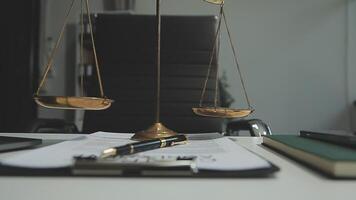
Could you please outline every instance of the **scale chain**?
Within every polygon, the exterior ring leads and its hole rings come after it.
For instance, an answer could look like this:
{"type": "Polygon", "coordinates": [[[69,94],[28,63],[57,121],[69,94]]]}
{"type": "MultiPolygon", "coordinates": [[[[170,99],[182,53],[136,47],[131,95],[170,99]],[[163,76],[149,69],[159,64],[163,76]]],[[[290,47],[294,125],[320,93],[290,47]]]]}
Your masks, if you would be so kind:
{"type": "Polygon", "coordinates": [[[93,33],[92,21],[91,20],[89,4],[88,0],[86,0],[86,7],[88,15],[89,26],[91,38],[93,51],[95,63],[96,64],[97,76],[99,84],[100,91],[101,97],[105,98],[104,92],[103,90],[103,86],[102,82],[101,77],[99,66],[99,64],[96,51],[95,43],[93,33]]]}
{"type": "Polygon", "coordinates": [[[55,46],[49,58],[48,62],[46,66],[45,72],[41,80],[38,88],[36,92],[36,96],[39,96],[39,93],[48,75],[49,71],[51,68],[53,64],[54,55],[55,55],[59,46],[61,40],[62,40],[64,33],[65,27],[69,19],[69,16],[72,9],[74,5],[75,0],[72,0],[70,7],[67,12],[65,18],[65,19],[60,32],[59,37],[56,42],[55,46]]]}
{"type": "MultiPolygon", "coordinates": [[[[44,74],[40,81],[39,86],[35,94],[37,96],[39,96],[40,91],[42,88],[47,78],[49,72],[53,65],[53,63],[54,57],[59,47],[59,45],[63,37],[65,28],[68,22],[69,18],[69,16],[74,6],[75,0],[72,0],[70,6],[70,7],[67,12],[58,38],[55,45],[54,49],[52,51],[47,64],[46,67],[44,74]]],[[[91,39],[94,57],[96,68],[99,85],[101,97],[105,98],[101,76],[99,66],[99,64],[96,51],[95,43],[93,33],[92,23],[90,13],[89,3],[88,0],[85,0],[86,7],[89,24],[90,32],[91,39]]],[[[81,39],[81,44],[80,61],[81,66],[83,63],[83,49],[82,51],[83,45],[83,35],[84,34],[82,33],[81,39]]],[[[83,85],[84,81],[82,76],[81,78],[81,90],[82,95],[84,93],[83,89],[83,85]]],[[[84,23],[83,16],[83,7],[81,10],[81,23],[84,23]]],[[[83,4],[83,0],[81,0],[82,6],[83,4]]],[[[82,30],[84,33],[83,29],[84,29],[82,24],[82,30]]]]}
{"type": "Polygon", "coordinates": [[[237,53],[236,53],[233,42],[232,43],[231,33],[229,28],[227,22],[224,10],[223,9],[223,5],[221,8],[223,17],[224,19],[224,23],[227,30],[228,35],[230,44],[233,52],[235,64],[236,64],[237,68],[240,78],[241,83],[243,88],[245,97],[248,105],[249,109],[251,108],[250,102],[247,93],[246,88],[242,74],[238,61],[237,53]]]}
{"type": "MultiPolygon", "coordinates": [[[[220,34],[221,28],[222,10],[220,9],[219,17],[219,21],[216,33],[214,40],[214,44],[212,52],[210,58],[208,69],[206,77],[203,88],[201,95],[199,106],[202,107],[203,101],[205,95],[207,84],[209,78],[212,65],[212,63],[214,56],[214,52],[216,52],[216,49],[218,44],[217,42],[220,34]]],[[[216,76],[216,80],[218,80],[218,76],[216,76]]],[[[216,107],[216,102],[215,105],[216,107]]]]}
{"type": "Polygon", "coordinates": [[[83,96],[84,96],[84,71],[85,73],[84,64],[84,51],[83,53],[84,45],[84,13],[83,0],[81,0],[81,12],[80,23],[81,29],[80,46],[80,81],[80,95],[83,96]]]}

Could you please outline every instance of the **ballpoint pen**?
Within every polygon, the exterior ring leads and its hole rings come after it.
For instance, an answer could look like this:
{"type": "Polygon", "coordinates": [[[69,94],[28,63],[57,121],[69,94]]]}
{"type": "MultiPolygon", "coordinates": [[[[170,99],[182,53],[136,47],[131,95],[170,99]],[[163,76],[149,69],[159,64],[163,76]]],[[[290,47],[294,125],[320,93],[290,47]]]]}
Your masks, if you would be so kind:
{"type": "Polygon", "coordinates": [[[100,158],[105,158],[117,156],[128,155],[136,153],[155,149],[167,147],[187,143],[187,137],[184,135],[176,135],[174,136],[166,137],[155,139],[138,142],[128,144],[121,146],[109,148],[104,150],[101,155],[100,158]]]}

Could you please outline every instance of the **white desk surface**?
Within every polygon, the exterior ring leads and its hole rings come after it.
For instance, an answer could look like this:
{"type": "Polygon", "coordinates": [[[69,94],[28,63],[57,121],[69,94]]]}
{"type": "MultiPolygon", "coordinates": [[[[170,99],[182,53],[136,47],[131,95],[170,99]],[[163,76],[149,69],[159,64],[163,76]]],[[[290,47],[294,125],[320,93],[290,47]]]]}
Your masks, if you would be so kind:
{"type": "MultiPolygon", "coordinates": [[[[234,140],[245,147],[270,161],[281,168],[272,178],[215,178],[211,179],[205,178],[125,178],[59,177],[8,177],[0,176],[0,200],[38,200],[42,199],[51,200],[66,200],[70,199],[83,200],[97,200],[101,199],[124,200],[128,199],[141,200],[183,200],[187,199],[218,200],[250,200],[254,199],[267,200],[280,199],[297,200],[313,199],[317,200],[356,199],[356,180],[331,180],[283,156],[276,153],[265,147],[260,145],[262,138],[242,137],[234,137],[234,140]]],[[[1,136],[17,136],[39,138],[50,140],[58,140],[69,139],[79,136],[75,134],[27,134],[19,133],[13,134],[0,133],[1,136]]],[[[13,152],[0,154],[0,158],[12,155],[19,152],[13,152]]]]}

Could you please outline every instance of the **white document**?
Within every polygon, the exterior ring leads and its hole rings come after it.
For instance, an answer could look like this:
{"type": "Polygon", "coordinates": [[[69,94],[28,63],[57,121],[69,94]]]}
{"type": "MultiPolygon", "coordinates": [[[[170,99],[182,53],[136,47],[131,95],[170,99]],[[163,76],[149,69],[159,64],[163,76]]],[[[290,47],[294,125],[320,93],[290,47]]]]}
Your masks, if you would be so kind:
{"type": "MultiPolygon", "coordinates": [[[[213,170],[241,170],[263,168],[270,167],[270,163],[235,143],[226,137],[209,140],[189,140],[188,144],[148,151],[132,155],[130,158],[155,157],[166,158],[171,157],[186,156],[188,157],[192,156],[196,157],[196,166],[198,169],[213,170]]],[[[122,145],[133,142],[130,138],[132,134],[98,132],[92,134],[80,137],[73,140],[67,141],[57,144],[29,151],[12,157],[6,158],[0,161],[3,164],[12,166],[32,168],[52,168],[67,167],[73,165],[73,156],[88,156],[92,155],[99,156],[103,150],[108,148],[122,145]]]]}

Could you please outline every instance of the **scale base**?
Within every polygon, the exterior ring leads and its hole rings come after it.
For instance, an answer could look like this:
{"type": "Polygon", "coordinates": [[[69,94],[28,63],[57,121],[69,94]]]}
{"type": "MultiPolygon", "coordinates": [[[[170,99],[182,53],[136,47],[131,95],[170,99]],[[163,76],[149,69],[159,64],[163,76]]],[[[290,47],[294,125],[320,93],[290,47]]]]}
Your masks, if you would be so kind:
{"type": "Polygon", "coordinates": [[[152,126],[145,130],[135,133],[135,135],[130,139],[142,141],[145,140],[155,139],[159,138],[173,136],[178,134],[176,132],[171,130],[166,127],[161,123],[158,122],[158,123],[153,124],[152,126]]]}

